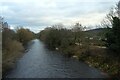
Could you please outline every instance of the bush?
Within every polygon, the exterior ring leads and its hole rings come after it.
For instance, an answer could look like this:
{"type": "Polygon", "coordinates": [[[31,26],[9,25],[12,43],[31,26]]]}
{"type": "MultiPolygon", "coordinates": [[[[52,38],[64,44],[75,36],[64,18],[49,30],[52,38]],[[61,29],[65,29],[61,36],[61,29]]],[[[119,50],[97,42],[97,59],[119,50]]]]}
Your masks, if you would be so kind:
{"type": "Polygon", "coordinates": [[[25,50],[24,49],[21,43],[17,41],[13,40],[15,41],[11,40],[7,40],[9,41],[6,43],[8,43],[6,48],[3,49],[2,57],[3,61],[2,59],[3,73],[4,73],[8,70],[12,68],[14,63],[19,56],[21,55],[21,51],[25,50]]]}
{"type": "Polygon", "coordinates": [[[33,33],[30,31],[26,29],[22,29],[24,28],[18,30],[17,33],[14,31],[10,29],[8,28],[10,27],[4,27],[3,25],[2,36],[2,65],[3,69],[2,70],[3,74],[7,71],[13,67],[16,60],[16,59],[22,55],[22,52],[20,52],[24,50],[23,44],[24,45],[29,41],[33,39],[33,33]]]}
{"type": "Polygon", "coordinates": [[[34,39],[34,35],[31,31],[27,29],[22,28],[17,30],[17,35],[16,33],[18,41],[21,41],[19,42],[23,43],[23,45],[26,45],[30,40],[34,39]]]}
{"type": "Polygon", "coordinates": [[[115,54],[120,55],[119,52],[120,54],[120,19],[117,17],[113,17],[112,26],[111,30],[110,28],[107,34],[106,32],[106,36],[107,40],[106,39],[107,46],[110,50],[114,52],[115,54]]]}

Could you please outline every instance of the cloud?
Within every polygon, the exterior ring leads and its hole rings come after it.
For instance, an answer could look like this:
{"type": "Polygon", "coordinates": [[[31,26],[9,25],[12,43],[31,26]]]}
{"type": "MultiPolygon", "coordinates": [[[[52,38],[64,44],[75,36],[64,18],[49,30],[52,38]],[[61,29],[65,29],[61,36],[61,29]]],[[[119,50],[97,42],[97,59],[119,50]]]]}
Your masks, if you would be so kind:
{"type": "Polygon", "coordinates": [[[100,22],[105,16],[109,11],[109,9],[115,5],[118,1],[119,0],[8,0],[0,0],[0,7],[1,13],[0,13],[10,25],[16,25],[29,26],[30,29],[35,30],[35,29],[37,30],[45,28],[46,26],[50,26],[50,25],[58,23],[62,23],[66,25],[70,25],[76,22],[80,22],[85,25],[94,25],[100,22]]]}

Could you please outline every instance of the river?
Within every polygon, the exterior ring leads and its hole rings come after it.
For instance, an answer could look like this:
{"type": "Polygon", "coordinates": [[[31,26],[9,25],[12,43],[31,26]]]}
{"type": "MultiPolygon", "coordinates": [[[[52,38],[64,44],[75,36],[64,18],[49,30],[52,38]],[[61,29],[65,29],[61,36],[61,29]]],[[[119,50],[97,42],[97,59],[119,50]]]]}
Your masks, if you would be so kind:
{"type": "Polygon", "coordinates": [[[101,71],[95,68],[91,67],[83,62],[81,62],[75,59],[71,58],[67,58],[62,55],[58,52],[56,51],[52,51],[46,48],[43,42],[42,42],[37,39],[36,39],[32,41],[31,40],[29,47],[29,51],[24,54],[23,57],[19,58],[21,59],[17,61],[16,66],[14,69],[9,72],[6,76],[8,78],[102,78],[106,77],[101,71]]]}

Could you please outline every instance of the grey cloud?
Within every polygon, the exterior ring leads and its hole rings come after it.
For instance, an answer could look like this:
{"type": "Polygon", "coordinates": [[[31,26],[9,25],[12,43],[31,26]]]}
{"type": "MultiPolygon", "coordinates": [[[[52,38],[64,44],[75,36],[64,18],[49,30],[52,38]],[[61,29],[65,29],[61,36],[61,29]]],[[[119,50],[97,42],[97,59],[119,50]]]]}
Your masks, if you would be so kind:
{"type": "Polygon", "coordinates": [[[95,22],[101,20],[97,20],[92,22],[90,22],[90,20],[99,19],[103,19],[102,18],[109,10],[118,0],[114,1],[113,0],[109,0],[105,1],[106,0],[101,0],[95,1],[97,0],[91,0],[91,2],[87,0],[63,0],[52,0],[54,1],[48,0],[35,0],[37,1],[31,0],[12,0],[10,1],[5,1],[1,2],[2,4],[0,6],[5,10],[2,10],[2,16],[4,16],[6,20],[7,20],[9,24],[16,25],[30,26],[32,29],[33,27],[31,26],[36,26],[38,27],[34,27],[34,30],[38,30],[38,28],[45,28],[43,27],[58,23],[62,23],[67,24],[72,22],[73,20],[76,21],[80,20],[82,22],[89,21],[89,23],[92,23],[89,25],[93,25],[97,23],[95,22]],[[97,14],[96,18],[94,18],[94,12],[95,13],[97,14]],[[102,16],[101,18],[98,15],[102,16]],[[92,16],[93,16],[93,18],[91,17],[92,16]]]}

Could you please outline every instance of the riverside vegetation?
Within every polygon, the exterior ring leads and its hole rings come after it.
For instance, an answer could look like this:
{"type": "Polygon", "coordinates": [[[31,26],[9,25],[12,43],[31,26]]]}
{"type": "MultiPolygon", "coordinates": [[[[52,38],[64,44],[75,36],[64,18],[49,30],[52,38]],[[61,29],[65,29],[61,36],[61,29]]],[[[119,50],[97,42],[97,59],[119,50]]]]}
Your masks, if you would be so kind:
{"type": "MultiPolygon", "coordinates": [[[[108,48],[105,47],[108,43],[105,42],[104,39],[99,40],[101,39],[97,38],[104,35],[98,35],[102,32],[96,34],[93,39],[87,34],[92,34],[92,30],[91,32],[83,31],[74,31],[74,29],[69,30],[64,28],[59,29],[55,27],[50,27],[52,28],[47,28],[39,33],[39,37],[48,47],[49,48],[55,50],[61,51],[63,54],[64,55],[68,57],[73,57],[79,60],[85,61],[87,63],[91,65],[89,66],[93,66],[100,69],[104,72],[106,72],[111,76],[118,77],[120,72],[119,67],[120,67],[119,60],[119,52],[117,53],[113,51],[112,53],[108,46],[108,48]]],[[[103,30],[102,33],[107,30],[110,30],[106,28],[106,29],[103,30]]],[[[101,30],[100,28],[99,30],[101,30]]]]}
{"type": "Polygon", "coordinates": [[[98,68],[104,72],[107,72],[110,77],[120,77],[120,53],[120,17],[118,9],[116,9],[115,13],[111,13],[108,15],[107,16],[107,21],[104,21],[101,26],[105,28],[100,28],[92,30],[86,30],[86,27],[81,25],[80,23],[77,23],[70,29],[65,28],[65,26],[61,24],[55,25],[51,26],[53,27],[48,27],[41,31],[36,35],[28,29],[20,28],[19,28],[16,30],[15,31],[10,29],[7,23],[2,20],[2,18],[0,18],[0,24],[2,24],[2,55],[3,61],[2,59],[3,74],[10,69],[14,67],[15,66],[13,66],[17,58],[21,56],[28,42],[36,37],[43,41],[48,47],[48,48],[57,50],[62,52],[65,56],[69,57],[73,57],[79,60],[81,60],[87,63],[91,66],[98,68]]]}
{"type": "Polygon", "coordinates": [[[9,70],[13,68],[16,61],[21,55],[22,57],[23,52],[26,48],[27,43],[31,40],[34,39],[34,33],[27,29],[21,28],[19,28],[15,31],[11,30],[8,25],[7,22],[3,22],[1,23],[2,25],[2,71],[3,75],[9,70]]]}
{"type": "Polygon", "coordinates": [[[115,15],[120,13],[116,10],[116,14],[115,13],[113,14],[111,13],[107,15],[107,20],[109,20],[109,22],[104,21],[104,23],[102,23],[102,27],[105,27],[103,28],[97,28],[99,29],[89,30],[87,31],[85,26],[83,26],[79,23],[77,23],[72,27],[74,28],[68,29],[63,26],[65,25],[59,24],[51,26],[53,27],[48,27],[43,30],[39,33],[38,34],[38,38],[44,42],[48,47],[48,48],[57,50],[63,52],[65,56],[77,58],[79,60],[85,61],[87,63],[91,66],[98,68],[104,72],[109,73],[107,74],[111,77],[115,77],[119,78],[120,76],[120,56],[120,20],[119,15],[115,15]]]}

